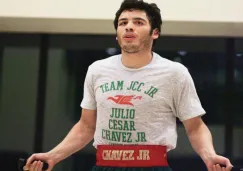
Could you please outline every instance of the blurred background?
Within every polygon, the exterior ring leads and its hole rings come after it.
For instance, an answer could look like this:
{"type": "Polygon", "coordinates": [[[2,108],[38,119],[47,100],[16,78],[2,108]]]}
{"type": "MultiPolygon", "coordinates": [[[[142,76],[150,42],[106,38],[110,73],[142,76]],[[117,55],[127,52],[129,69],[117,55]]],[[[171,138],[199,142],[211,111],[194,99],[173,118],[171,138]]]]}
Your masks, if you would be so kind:
{"type": "MultiPolygon", "coordinates": [[[[72,0],[66,6],[64,2],[32,1],[24,0],[20,2],[12,0],[2,0],[0,4],[0,160],[1,170],[15,171],[18,157],[27,157],[35,152],[45,152],[56,146],[67,134],[72,127],[80,119],[80,104],[83,94],[83,83],[88,66],[96,60],[120,53],[119,47],[116,41],[112,22],[115,12],[119,7],[121,1],[107,1],[110,10],[106,9],[106,5],[97,1],[95,6],[92,2],[72,0]],[[94,10],[91,11],[82,9],[88,7],[94,10]],[[61,4],[54,8],[57,3],[61,4]]],[[[203,118],[213,135],[215,148],[218,153],[230,158],[234,165],[243,165],[243,52],[243,16],[236,8],[243,5],[240,0],[230,4],[223,0],[216,4],[207,1],[188,4],[190,2],[176,2],[181,4],[175,5],[175,1],[162,1],[154,1],[163,7],[164,20],[161,38],[157,41],[154,51],[165,58],[182,63],[187,67],[194,80],[198,94],[203,106],[207,113],[203,118]]],[[[169,162],[174,171],[206,171],[204,164],[191,147],[182,124],[178,121],[178,141],[177,148],[169,153],[169,162]]],[[[55,167],[53,171],[88,171],[95,163],[95,150],[91,142],[88,146],[61,162],[55,167]]]]}

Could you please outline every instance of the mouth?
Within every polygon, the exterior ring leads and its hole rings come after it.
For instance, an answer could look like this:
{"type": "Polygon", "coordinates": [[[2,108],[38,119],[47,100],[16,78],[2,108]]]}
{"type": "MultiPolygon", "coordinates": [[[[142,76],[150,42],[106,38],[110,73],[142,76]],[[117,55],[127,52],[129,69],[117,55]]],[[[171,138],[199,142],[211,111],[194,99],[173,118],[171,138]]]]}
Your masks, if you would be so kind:
{"type": "Polygon", "coordinates": [[[125,35],[123,38],[124,40],[129,41],[133,40],[137,37],[136,36],[132,35],[125,35]]]}

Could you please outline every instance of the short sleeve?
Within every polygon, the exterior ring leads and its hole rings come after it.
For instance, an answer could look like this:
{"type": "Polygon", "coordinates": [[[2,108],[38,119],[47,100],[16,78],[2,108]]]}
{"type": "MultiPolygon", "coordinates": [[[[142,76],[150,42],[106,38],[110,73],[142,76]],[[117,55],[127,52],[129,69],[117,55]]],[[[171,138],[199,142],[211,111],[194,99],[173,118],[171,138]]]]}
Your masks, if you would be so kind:
{"type": "Polygon", "coordinates": [[[85,109],[94,110],[96,110],[97,104],[96,106],[96,101],[94,89],[94,83],[92,77],[92,72],[90,67],[89,67],[87,72],[86,75],[84,83],[83,96],[82,102],[81,102],[80,106],[85,109]]]}
{"type": "Polygon", "coordinates": [[[204,115],[206,113],[202,106],[198,96],[196,90],[193,80],[187,68],[186,67],[180,75],[181,77],[179,82],[178,83],[174,92],[174,101],[175,113],[176,117],[178,117],[180,121],[182,121],[193,118],[195,117],[204,115]]]}

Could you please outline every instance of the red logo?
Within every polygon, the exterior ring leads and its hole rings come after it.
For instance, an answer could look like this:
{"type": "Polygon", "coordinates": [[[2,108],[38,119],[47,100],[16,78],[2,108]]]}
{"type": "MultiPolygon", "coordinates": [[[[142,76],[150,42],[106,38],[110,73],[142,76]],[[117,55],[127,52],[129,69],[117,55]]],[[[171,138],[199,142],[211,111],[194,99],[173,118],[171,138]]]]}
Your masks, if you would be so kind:
{"type": "Polygon", "coordinates": [[[111,100],[115,102],[116,104],[129,105],[134,106],[132,102],[132,100],[136,100],[137,99],[141,100],[142,98],[142,96],[128,95],[129,96],[125,95],[117,95],[114,97],[108,97],[107,100],[111,100]]]}

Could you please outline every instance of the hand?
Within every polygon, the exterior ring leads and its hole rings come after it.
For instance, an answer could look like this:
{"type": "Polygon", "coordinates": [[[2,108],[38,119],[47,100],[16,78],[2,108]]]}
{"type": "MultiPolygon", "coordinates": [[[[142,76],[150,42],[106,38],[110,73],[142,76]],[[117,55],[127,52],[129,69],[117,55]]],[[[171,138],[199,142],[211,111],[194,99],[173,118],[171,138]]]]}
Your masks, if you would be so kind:
{"type": "Polygon", "coordinates": [[[233,166],[230,162],[229,159],[228,159],[224,157],[219,155],[214,155],[216,156],[213,156],[209,158],[205,161],[205,163],[207,167],[208,171],[229,171],[231,170],[233,166]],[[223,165],[223,167],[219,166],[222,165],[223,165]]]}
{"type": "Polygon", "coordinates": [[[24,165],[23,170],[34,171],[42,171],[43,165],[43,163],[44,162],[45,162],[48,163],[49,166],[47,170],[45,171],[51,171],[56,163],[51,157],[50,154],[46,153],[36,153],[38,154],[34,154],[28,158],[28,159],[25,166],[24,165]],[[42,163],[41,161],[42,161],[43,161],[42,163]]]}

